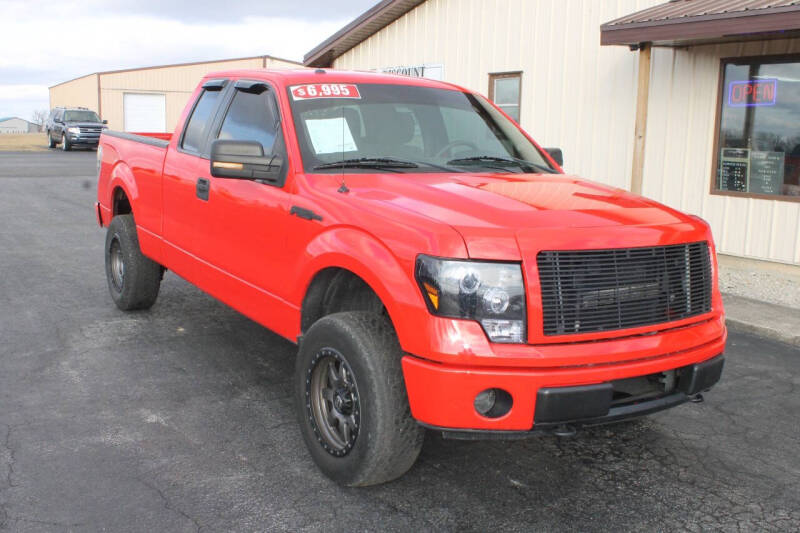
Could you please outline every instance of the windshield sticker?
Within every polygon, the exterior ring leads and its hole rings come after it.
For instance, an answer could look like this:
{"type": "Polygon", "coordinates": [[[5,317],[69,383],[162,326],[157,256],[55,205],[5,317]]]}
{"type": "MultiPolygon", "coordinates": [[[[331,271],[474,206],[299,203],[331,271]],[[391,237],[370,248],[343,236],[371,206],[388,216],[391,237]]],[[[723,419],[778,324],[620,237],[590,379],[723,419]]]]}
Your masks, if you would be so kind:
{"type": "Polygon", "coordinates": [[[293,100],[304,100],[320,98],[341,98],[360,99],[361,97],[357,86],[353,84],[305,84],[307,85],[294,86],[290,88],[293,100]]]}
{"type": "Polygon", "coordinates": [[[346,120],[342,117],[319,119],[311,119],[304,121],[313,147],[316,154],[326,154],[356,151],[357,149],[351,130],[346,120]]]}

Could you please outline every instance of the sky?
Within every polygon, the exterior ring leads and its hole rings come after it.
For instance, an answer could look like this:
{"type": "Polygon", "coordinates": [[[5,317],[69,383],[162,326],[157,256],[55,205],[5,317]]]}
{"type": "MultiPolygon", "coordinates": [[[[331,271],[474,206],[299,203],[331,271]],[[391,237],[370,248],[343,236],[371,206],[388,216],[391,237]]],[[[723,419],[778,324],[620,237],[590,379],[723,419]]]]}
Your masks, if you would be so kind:
{"type": "Polygon", "coordinates": [[[34,110],[48,110],[48,87],[73,78],[100,71],[175,63],[265,55],[300,61],[306,53],[378,1],[374,0],[215,0],[85,0],[76,2],[41,0],[0,0],[0,117],[15,116],[30,120],[34,110]]]}

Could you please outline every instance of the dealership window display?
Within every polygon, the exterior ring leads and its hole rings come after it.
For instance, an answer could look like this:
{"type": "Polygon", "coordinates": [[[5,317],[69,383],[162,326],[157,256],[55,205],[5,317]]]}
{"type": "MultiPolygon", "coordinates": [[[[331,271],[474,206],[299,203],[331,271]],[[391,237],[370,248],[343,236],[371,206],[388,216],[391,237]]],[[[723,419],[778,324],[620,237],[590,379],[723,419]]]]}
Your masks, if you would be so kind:
{"type": "Polygon", "coordinates": [[[721,87],[719,107],[718,136],[714,174],[713,192],[718,193],[800,201],[800,56],[723,59],[721,67],[721,87]]]}

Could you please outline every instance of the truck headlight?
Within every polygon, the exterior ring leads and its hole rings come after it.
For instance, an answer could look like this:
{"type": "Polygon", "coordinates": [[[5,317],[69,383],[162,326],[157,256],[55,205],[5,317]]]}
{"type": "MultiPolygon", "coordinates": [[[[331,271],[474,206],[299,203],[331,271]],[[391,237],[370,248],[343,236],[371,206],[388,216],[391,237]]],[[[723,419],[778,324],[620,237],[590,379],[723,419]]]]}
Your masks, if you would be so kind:
{"type": "Polygon", "coordinates": [[[74,135],[79,135],[80,133],[80,128],[78,127],[70,127],[66,130],[70,133],[74,135]]]}
{"type": "Polygon", "coordinates": [[[481,324],[490,341],[498,343],[524,343],[526,339],[526,304],[524,286],[520,263],[485,262],[444,259],[421,255],[416,260],[415,276],[429,311],[436,316],[476,320],[481,324]]]}

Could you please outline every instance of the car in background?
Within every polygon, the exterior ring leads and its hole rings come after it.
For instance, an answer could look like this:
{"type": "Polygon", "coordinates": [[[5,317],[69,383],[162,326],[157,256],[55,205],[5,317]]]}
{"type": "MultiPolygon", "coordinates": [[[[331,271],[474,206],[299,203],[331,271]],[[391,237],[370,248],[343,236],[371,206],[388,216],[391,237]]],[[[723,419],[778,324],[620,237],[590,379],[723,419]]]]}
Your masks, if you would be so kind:
{"type": "Polygon", "coordinates": [[[86,108],[80,107],[73,108],[55,107],[51,112],[45,124],[48,141],[48,147],[53,148],[60,144],[62,150],[67,151],[76,146],[84,146],[96,149],[98,145],[100,134],[108,121],[101,120],[97,113],[86,108]]]}

